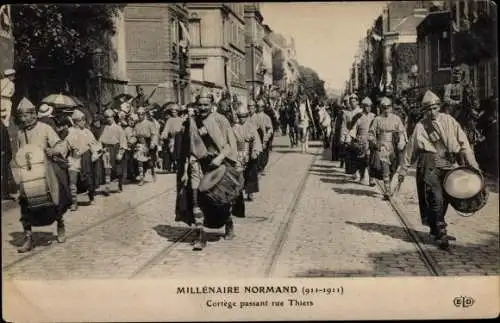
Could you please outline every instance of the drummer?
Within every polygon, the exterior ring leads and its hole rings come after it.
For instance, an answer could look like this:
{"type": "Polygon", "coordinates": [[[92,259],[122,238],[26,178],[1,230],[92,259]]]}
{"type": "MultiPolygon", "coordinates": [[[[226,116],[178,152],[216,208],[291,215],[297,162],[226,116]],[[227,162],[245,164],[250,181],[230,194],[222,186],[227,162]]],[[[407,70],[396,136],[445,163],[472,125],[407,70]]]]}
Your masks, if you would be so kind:
{"type": "MultiPolygon", "coordinates": [[[[176,209],[176,221],[182,221],[195,225],[196,233],[193,250],[201,250],[206,246],[206,242],[203,227],[218,228],[225,226],[225,238],[232,238],[234,234],[234,226],[231,217],[231,204],[217,207],[199,197],[198,190],[201,181],[204,175],[223,164],[227,167],[235,167],[237,162],[237,148],[234,133],[227,119],[220,114],[212,110],[214,99],[204,88],[197,99],[197,107],[195,117],[187,119],[189,135],[187,140],[183,141],[183,155],[186,153],[186,146],[189,156],[181,156],[179,165],[182,181],[189,192],[193,193],[186,197],[187,201],[183,201],[178,198],[176,209]],[[192,205],[192,210],[190,207],[182,209],[179,204],[192,205]]],[[[183,191],[179,189],[178,194],[183,191]]]]}
{"type": "Polygon", "coordinates": [[[48,160],[48,166],[52,168],[55,174],[55,177],[48,176],[47,181],[58,181],[52,187],[57,186],[59,189],[59,201],[56,201],[56,205],[37,209],[29,209],[30,203],[26,196],[21,195],[19,201],[21,212],[21,216],[20,221],[23,227],[25,238],[23,245],[17,251],[21,253],[27,252],[33,249],[34,245],[32,234],[32,226],[47,226],[57,221],[57,241],[62,244],[65,240],[65,228],[63,216],[71,205],[71,197],[68,174],[63,165],[65,161],[63,158],[67,152],[66,146],[56,133],[49,125],[37,121],[37,116],[35,106],[24,97],[18,108],[22,128],[18,133],[18,142],[20,150],[27,145],[34,145],[44,149],[48,160]]]}
{"type": "Polygon", "coordinates": [[[412,161],[417,160],[416,178],[421,220],[423,225],[430,227],[430,233],[436,240],[441,248],[446,250],[449,246],[449,240],[456,240],[453,236],[447,234],[445,218],[448,202],[443,191],[443,181],[447,172],[456,166],[456,162],[462,160],[471,167],[479,170],[479,167],[466,135],[457,121],[448,114],[440,113],[441,101],[433,92],[427,90],[422,101],[422,110],[425,117],[415,125],[414,131],[405,149],[403,162],[398,172],[400,181],[402,182],[412,161]]]}

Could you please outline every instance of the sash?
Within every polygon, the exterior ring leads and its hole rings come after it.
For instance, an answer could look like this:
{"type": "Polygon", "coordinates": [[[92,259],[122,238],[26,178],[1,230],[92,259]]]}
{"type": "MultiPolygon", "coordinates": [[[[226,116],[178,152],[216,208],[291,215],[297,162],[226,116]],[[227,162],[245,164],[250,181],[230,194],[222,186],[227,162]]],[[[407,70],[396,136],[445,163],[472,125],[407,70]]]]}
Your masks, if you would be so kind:
{"type": "Polygon", "coordinates": [[[430,119],[425,118],[421,120],[424,130],[427,134],[431,143],[435,144],[441,141],[446,150],[446,159],[452,164],[457,162],[461,165],[465,165],[463,157],[460,153],[451,153],[448,147],[443,139],[440,131],[430,119]]]}

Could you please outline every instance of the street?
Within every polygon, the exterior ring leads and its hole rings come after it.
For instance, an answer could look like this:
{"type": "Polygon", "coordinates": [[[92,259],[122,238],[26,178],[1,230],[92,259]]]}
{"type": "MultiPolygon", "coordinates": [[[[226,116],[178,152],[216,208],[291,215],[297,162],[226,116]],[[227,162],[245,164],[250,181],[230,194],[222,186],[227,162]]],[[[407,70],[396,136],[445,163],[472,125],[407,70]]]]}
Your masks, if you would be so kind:
{"type": "Polygon", "coordinates": [[[121,279],[183,277],[351,277],[374,276],[498,275],[499,252],[498,188],[491,186],[488,205],[474,216],[467,218],[461,217],[450,207],[447,214],[448,230],[457,238],[449,252],[440,250],[428,239],[428,229],[420,224],[413,172],[405,181],[399,194],[390,201],[383,201],[379,186],[371,187],[353,182],[345,175],[337,162],[331,162],[319,142],[313,142],[307,155],[288,147],[288,137],[277,135],[266,174],[260,178],[260,191],[253,202],[246,202],[247,218],[234,218],[236,237],[233,241],[224,241],[223,230],[208,230],[208,246],[201,252],[192,252],[193,233],[187,225],[174,222],[175,176],[171,174],[159,174],[156,183],[149,178],[144,186],[126,185],[123,192],[106,197],[98,196],[95,205],[85,206],[83,202],[77,212],[68,212],[65,216],[67,241],[63,244],[56,243],[55,226],[34,228],[35,248],[31,253],[18,254],[16,249],[23,241],[22,229],[18,221],[20,209],[13,207],[2,212],[2,267],[7,279],[121,279]]]}

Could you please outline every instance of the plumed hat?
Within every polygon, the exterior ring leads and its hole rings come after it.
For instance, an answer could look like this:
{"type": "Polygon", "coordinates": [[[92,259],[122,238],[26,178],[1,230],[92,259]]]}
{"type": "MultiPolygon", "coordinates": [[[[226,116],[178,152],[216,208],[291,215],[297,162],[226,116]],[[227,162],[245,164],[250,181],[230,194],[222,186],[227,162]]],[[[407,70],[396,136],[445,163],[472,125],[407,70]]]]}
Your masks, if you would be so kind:
{"type": "Polygon", "coordinates": [[[423,97],[422,102],[422,107],[424,108],[428,108],[431,106],[435,105],[439,105],[441,102],[440,98],[430,90],[427,90],[423,97]]]}
{"type": "Polygon", "coordinates": [[[146,109],[144,107],[140,107],[138,108],[136,113],[139,115],[140,114],[144,114],[146,113],[146,109]]]}
{"type": "Polygon", "coordinates": [[[361,104],[366,105],[367,105],[371,106],[373,104],[370,98],[369,97],[365,97],[362,101],[361,104]]]}
{"type": "Polygon", "coordinates": [[[74,120],[80,120],[85,118],[85,114],[79,110],[77,109],[75,110],[74,110],[71,116],[71,119],[74,120]]]}

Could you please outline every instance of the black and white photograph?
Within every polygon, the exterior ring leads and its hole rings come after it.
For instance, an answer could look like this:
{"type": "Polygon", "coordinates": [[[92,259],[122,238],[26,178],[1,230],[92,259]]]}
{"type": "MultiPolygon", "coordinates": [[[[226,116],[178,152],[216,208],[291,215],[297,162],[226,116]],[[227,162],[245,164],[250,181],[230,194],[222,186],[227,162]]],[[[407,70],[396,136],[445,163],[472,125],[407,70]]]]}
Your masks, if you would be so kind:
{"type": "MultiPolygon", "coordinates": [[[[420,300],[442,293],[446,307],[422,307],[422,312],[441,318],[463,318],[476,310],[478,317],[498,315],[500,261],[498,191],[498,82],[497,5],[493,1],[481,0],[424,1],[107,3],[103,4],[5,4],[0,6],[2,277],[11,288],[3,290],[5,321],[57,321],[58,309],[69,312],[70,300],[84,317],[62,315],[60,321],[123,320],[109,313],[132,304],[122,304],[109,293],[144,280],[173,286],[164,290],[163,301],[176,315],[154,316],[153,320],[219,320],[246,319],[336,319],[335,303],[348,296],[354,304],[364,282],[381,293],[387,281],[403,292],[405,284],[420,289],[420,300]],[[87,285],[88,292],[65,292],[64,281],[87,285]],[[106,301],[117,301],[102,318],[91,306],[104,307],[106,301]],[[470,291],[474,279],[491,289],[486,292],[470,291]],[[31,293],[23,282],[48,283],[31,293]],[[439,287],[440,281],[452,284],[454,279],[466,289],[439,287]],[[74,297],[94,300],[88,309],[74,297]],[[182,309],[196,306],[197,319],[182,309]],[[103,287],[115,280],[121,281],[118,289],[103,287]]],[[[398,318],[406,312],[389,303],[396,298],[404,305],[405,296],[385,290],[388,300],[380,316],[353,307],[341,319],[398,318]]],[[[146,305],[143,314],[130,317],[148,320],[146,305]]]]}

